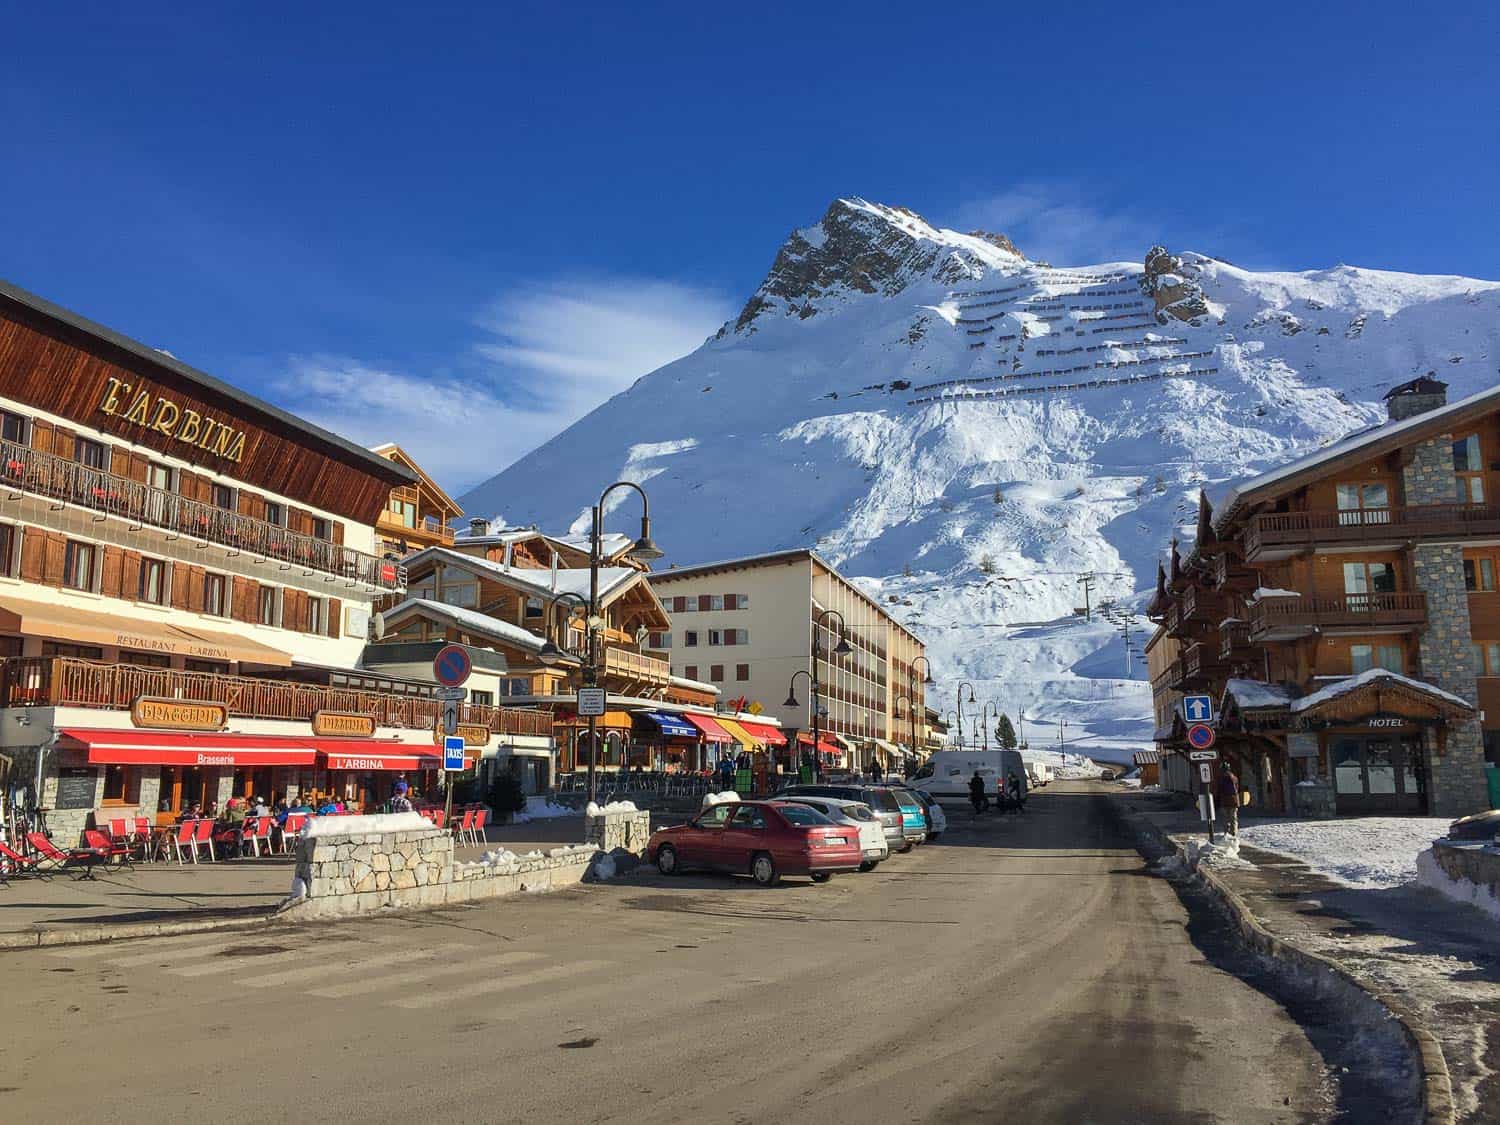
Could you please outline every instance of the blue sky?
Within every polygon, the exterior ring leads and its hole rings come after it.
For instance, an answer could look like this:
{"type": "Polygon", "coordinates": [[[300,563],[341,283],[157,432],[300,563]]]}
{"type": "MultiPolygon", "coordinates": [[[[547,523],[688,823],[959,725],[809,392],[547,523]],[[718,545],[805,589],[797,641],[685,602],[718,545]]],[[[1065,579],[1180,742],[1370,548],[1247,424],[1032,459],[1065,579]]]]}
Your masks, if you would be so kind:
{"type": "Polygon", "coordinates": [[[1409,4],[1235,5],[1019,4],[930,7],[865,4],[649,5],[94,4],[10,6],[0,93],[8,140],[0,160],[0,275],[368,443],[399,439],[456,491],[483,479],[649,369],[693,348],[744,302],[790,229],[810,223],[841,193],[909,206],[938,224],[1004,230],[1029,254],[1062,263],[1135,258],[1158,239],[1253,267],[1316,268],[1338,263],[1499,279],[1500,19],[1493,4],[1450,3],[1418,13],[1409,4]]]}

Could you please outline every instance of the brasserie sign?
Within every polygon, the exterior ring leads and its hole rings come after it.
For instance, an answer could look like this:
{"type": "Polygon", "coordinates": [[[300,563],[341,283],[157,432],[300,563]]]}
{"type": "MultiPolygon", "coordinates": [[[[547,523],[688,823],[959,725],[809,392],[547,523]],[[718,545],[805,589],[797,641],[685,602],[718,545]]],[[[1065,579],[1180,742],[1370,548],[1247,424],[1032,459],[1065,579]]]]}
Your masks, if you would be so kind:
{"type": "Polygon", "coordinates": [[[140,697],[132,705],[130,715],[134,726],[151,728],[202,731],[220,731],[227,725],[227,708],[224,704],[202,701],[140,697]]]}
{"type": "Polygon", "coordinates": [[[228,461],[241,463],[247,435],[229,424],[205,416],[168,398],[110,376],[103,390],[98,409],[105,414],[144,427],[228,461]]]}

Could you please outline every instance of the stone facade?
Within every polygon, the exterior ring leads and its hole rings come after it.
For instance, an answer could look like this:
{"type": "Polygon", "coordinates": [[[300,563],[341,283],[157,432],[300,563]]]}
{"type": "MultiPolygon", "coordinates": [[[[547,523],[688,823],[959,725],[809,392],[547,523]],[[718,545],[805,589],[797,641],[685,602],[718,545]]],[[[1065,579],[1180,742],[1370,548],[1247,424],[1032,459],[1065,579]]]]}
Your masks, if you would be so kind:
{"type": "Polygon", "coordinates": [[[1442,434],[1412,446],[1412,459],[1403,469],[1403,493],[1406,506],[1457,502],[1457,479],[1453,469],[1452,434],[1442,434]]]}
{"type": "Polygon", "coordinates": [[[298,919],[319,918],[395,909],[431,908],[520,892],[574,885],[580,882],[598,850],[593,844],[562,847],[522,857],[506,856],[498,862],[455,863],[453,838],[449,833],[429,826],[380,831],[360,831],[375,818],[351,817],[350,831],[305,837],[298,844],[296,875],[292,894],[280,909],[283,915],[298,919]]]}
{"type": "Polygon", "coordinates": [[[1500,847],[1482,842],[1464,843],[1440,841],[1434,843],[1432,853],[1435,863],[1452,879],[1462,879],[1489,888],[1492,894],[1500,899],[1500,847]]]}
{"type": "Polygon", "coordinates": [[[638,856],[643,855],[650,836],[650,813],[646,811],[612,812],[585,817],[585,841],[607,852],[622,850],[638,856]]]}

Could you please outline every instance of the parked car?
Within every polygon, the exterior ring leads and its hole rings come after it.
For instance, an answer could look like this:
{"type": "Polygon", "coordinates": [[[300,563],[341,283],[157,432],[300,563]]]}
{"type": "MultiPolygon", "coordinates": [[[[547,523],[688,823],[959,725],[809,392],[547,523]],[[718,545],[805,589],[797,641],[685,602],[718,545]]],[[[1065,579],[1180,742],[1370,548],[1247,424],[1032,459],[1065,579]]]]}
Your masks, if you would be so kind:
{"type": "Polygon", "coordinates": [[[891,787],[911,794],[921,803],[926,818],[927,839],[931,840],[942,834],[946,829],[946,816],[937,800],[925,792],[903,785],[891,787]]]}
{"type": "Polygon", "coordinates": [[[858,830],[834,823],[807,805],[775,800],[735,802],[711,806],[688,823],[656,831],[648,842],[646,857],[666,876],[692,867],[749,874],[762,886],[772,885],[783,875],[808,875],[816,882],[826,882],[834,873],[857,870],[863,860],[858,830]]]}
{"type": "Polygon", "coordinates": [[[903,826],[904,818],[900,807],[891,791],[887,788],[865,785],[812,784],[789,786],[780,796],[807,796],[824,797],[861,802],[867,805],[881,821],[888,847],[892,851],[909,851],[912,845],[907,841],[903,826]]]}
{"type": "Polygon", "coordinates": [[[903,819],[903,835],[908,847],[922,843],[928,838],[928,817],[925,807],[914,790],[904,787],[889,787],[885,791],[892,794],[900,807],[903,819]]]}
{"type": "Polygon", "coordinates": [[[835,824],[853,826],[858,830],[863,860],[860,866],[860,871],[870,871],[889,856],[890,851],[881,821],[865,803],[828,797],[786,796],[785,801],[804,804],[826,816],[835,824]]]}

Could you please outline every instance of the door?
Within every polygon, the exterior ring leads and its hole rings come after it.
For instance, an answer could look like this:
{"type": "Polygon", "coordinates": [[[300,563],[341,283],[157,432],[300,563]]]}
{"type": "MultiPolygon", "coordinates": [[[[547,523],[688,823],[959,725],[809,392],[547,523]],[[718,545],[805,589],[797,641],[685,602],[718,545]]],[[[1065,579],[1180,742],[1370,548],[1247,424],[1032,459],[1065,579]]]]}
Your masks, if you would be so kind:
{"type": "Polygon", "coordinates": [[[1422,813],[1426,807],[1425,776],[1420,738],[1387,736],[1366,737],[1345,736],[1334,739],[1331,746],[1337,805],[1339,813],[1422,813]]]}
{"type": "Polygon", "coordinates": [[[729,871],[748,872],[752,854],[767,848],[767,819],[765,810],[761,806],[741,804],[735,810],[720,839],[717,866],[729,871]]]}
{"type": "Polygon", "coordinates": [[[1337,502],[1340,524],[1351,525],[1385,524],[1390,522],[1390,507],[1388,486],[1383,483],[1341,483],[1336,486],[1337,502]]]}
{"type": "Polygon", "coordinates": [[[719,804],[705,811],[695,820],[687,831],[681,833],[671,841],[678,851],[680,863],[698,866],[716,866],[718,861],[719,845],[727,822],[736,806],[732,804],[719,804]]]}

